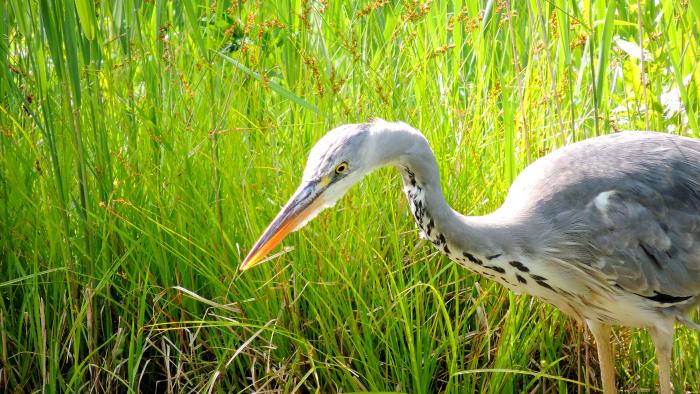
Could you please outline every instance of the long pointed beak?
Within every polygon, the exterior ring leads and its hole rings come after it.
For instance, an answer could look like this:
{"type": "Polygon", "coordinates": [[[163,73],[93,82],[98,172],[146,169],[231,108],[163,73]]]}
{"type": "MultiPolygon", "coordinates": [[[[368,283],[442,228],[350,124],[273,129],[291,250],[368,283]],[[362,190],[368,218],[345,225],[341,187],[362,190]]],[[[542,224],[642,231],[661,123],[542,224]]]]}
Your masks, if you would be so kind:
{"type": "Polygon", "coordinates": [[[263,233],[257,241],[240,266],[238,271],[243,271],[247,270],[261,262],[268,253],[283,240],[286,235],[293,231],[319,208],[321,204],[320,192],[317,189],[317,182],[310,182],[301,186],[290,199],[263,233]]]}

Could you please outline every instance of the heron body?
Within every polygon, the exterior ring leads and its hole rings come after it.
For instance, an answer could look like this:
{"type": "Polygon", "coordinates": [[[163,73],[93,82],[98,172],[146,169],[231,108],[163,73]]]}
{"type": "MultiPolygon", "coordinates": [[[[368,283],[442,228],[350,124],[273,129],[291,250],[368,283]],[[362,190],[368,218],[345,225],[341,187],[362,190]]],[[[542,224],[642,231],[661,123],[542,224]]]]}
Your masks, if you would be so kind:
{"type": "Polygon", "coordinates": [[[436,160],[424,135],[404,123],[392,123],[379,120],[369,124],[347,125],[332,130],[315,145],[310,154],[301,186],[254,246],[241,267],[246,269],[257,263],[289,232],[301,227],[323,209],[334,204],[351,186],[377,167],[393,164],[401,173],[409,206],[423,237],[458,264],[498,282],[515,292],[529,294],[553,305],[568,315],[587,323],[596,340],[605,392],[615,392],[614,366],[609,336],[611,324],[648,328],[657,350],[661,392],[670,393],[670,362],[675,320],[698,330],[699,326],[688,319],[686,315],[700,305],[700,140],[649,132],[627,132],[590,139],[564,147],[528,166],[514,181],[502,206],[486,216],[464,216],[453,210],[444,199],[436,160]]]}

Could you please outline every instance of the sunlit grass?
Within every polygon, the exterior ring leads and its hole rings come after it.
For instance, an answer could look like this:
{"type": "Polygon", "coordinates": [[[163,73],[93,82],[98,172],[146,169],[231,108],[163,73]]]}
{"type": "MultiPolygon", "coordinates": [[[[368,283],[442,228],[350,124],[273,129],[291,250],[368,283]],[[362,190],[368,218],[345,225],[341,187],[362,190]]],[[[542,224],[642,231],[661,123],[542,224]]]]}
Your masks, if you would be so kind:
{"type": "MultiPolygon", "coordinates": [[[[8,0],[0,8],[0,388],[20,392],[46,387],[47,391],[240,391],[586,392],[600,386],[594,346],[580,325],[529,297],[518,297],[450,262],[419,239],[401,194],[399,179],[392,170],[380,170],[305,229],[290,236],[278,257],[240,276],[235,270],[253,242],[298,184],[306,154],[314,141],[335,125],[377,117],[408,122],[424,132],[438,156],[447,200],[465,214],[484,214],[498,206],[512,180],[527,163],[569,142],[624,129],[646,129],[698,136],[698,38],[700,2],[667,0],[641,2],[569,1],[332,2],[318,1],[212,2],[205,6],[191,1],[50,2],[8,0]]],[[[631,392],[655,387],[654,349],[645,333],[620,328],[616,333],[618,387],[631,392]]],[[[698,336],[682,327],[676,333],[673,376],[675,388],[696,391],[700,386],[698,336]]]]}

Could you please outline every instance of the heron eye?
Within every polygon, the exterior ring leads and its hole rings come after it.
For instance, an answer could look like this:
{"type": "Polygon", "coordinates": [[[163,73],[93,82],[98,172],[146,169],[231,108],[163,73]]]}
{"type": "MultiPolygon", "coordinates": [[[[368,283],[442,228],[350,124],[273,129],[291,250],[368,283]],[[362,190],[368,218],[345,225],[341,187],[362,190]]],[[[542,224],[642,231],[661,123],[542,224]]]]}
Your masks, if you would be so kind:
{"type": "Polygon", "coordinates": [[[348,164],[345,162],[338,164],[335,169],[335,173],[338,174],[344,174],[348,169],[348,164]]]}

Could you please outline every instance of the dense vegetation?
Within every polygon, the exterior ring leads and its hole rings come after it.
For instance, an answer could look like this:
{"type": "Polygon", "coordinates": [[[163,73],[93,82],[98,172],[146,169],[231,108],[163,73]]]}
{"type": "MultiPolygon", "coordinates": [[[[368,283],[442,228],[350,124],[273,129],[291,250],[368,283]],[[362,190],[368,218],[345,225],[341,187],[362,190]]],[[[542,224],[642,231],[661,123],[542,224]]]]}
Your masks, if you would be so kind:
{"type": "MultiPolygon", "coordinates": [[[[277,1],[90,1],[6,0],[0,6],[0,391],[189,391],[236,392],[240,391],[565,392],[587,392],[600,385],[594,347],[582,326],[530,297],[520,297],[451,263],[418,238],[394,171],[380,170],[301,232],[293,234],[274,259],[240,276],[236,266],[299,181],[305,156],[314,141],[335,125],[376,117],[406,121],[425,132],[439,158],[447,200],[466,214],[483,214],[498,206],[515,174],[531,161],[569,142],[623,129],[646,129],[698,136],[698,116],[700,0],[616,1],[612,0],[366,1],[289,0],[277,1]]],[[[631,391],[655,387],[654,350],[645,332],[621,328],[616,333],[618,386],[631,391]]],[[[677,389],[699,390],[700,360],[697,336],[683,327],[676,332],[673,381],[677,389]]]]}

